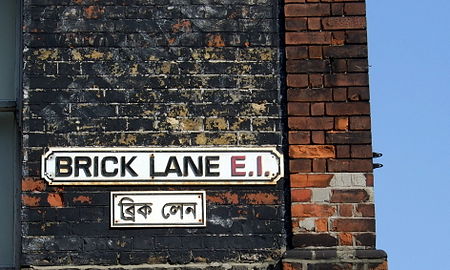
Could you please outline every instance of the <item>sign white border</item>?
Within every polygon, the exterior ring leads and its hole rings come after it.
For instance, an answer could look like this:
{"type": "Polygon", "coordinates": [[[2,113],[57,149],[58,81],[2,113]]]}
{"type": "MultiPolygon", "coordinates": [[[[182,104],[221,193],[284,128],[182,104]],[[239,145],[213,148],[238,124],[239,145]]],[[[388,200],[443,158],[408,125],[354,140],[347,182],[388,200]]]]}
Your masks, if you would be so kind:
{"type": "Polygon", "coordinates": [[[206,191],[125,191],[123,192],[110,192],[110,227],[115,228],[157,227],[206,227],[206,191]],[[130,207],[133,209],[127,215],[128,217],[133,216],[134,221],[122,221],[116,216],[121,215],[121,211],[126,211],[120,204],[119,198],[134,199],[135,202],[129,203],[125,207],[130,207]],[[140,219],[134,216],[140,212],[133,207],[146,206],[144,203],[151,204],[152,209],[148,215],[145,209],[145,219],[141,214],[140,219]],[[170,213],[171,210],[163,209],[167,205],[178,205],[181,207],[175,209],[174,213],[170,213]],[[185,214],[192,219],[185,221],[181,218],[177,220],[178,214],[185,214]],[[193,203],[197,204],[195,209],[188,207],[193,203]],[[197,218],[194,222],[192,217],[193,214],[197,218]],[[167,216],[163,217],[166,212],[167,216]]]}
{"type": "Polygon", "coordinates": [[[51,185],[273,185],[284,176],[284,166],[283,156],[277,150],[274,145],[269,147],[181,147],[177,148],[165,147],[152,148],[142,147],[132,147],[128,148],[118,147],[101,148],[93,147],[52,147],[42,156],[41,167],[41,176],[51,185]],[[189,153],[200,153],[220,155],[220,154],[233,155],[243,155],[247,154],[255,156],[255,154],[270,155],[274,160],[270,166],[274,169],[269,176],[264,177],[235,177],[226,179],[222,177],[193,177],[189,178],[177,177],[152,178],[148,177],[136,179],[127,179],[119,177],[104,179],[97,178],[89,180],[87,176],[85,179],[75,179],[68,177],[56,177],[46,168],[53,156],[61,153],[83,153],[83,155],[89,155],[93,153],[109,153],[116,155],[127,153],[144,153],[149,155],[158,153],[179,155],[189,153]]]}

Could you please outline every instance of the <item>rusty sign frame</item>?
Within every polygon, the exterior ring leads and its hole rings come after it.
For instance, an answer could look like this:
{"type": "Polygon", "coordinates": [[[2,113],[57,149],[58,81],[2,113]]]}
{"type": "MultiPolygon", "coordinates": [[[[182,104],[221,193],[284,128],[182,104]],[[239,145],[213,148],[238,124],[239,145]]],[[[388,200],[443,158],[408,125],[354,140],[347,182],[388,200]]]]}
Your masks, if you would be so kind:
{"type": "MultiPolygon", "coordinates": [[[[98,147],[52,147],[42,156],[41,165],[41,176],[51,185],[275,185],[280,178],[284,177],[284,166],[283,156],[274,145],[265,147],[181,147],[177,148],[169,147],[134,147],[130,148],[118,147],[96,148],[98,147]],[[170,176],[165,178],[159,177],[150,178],[150,176],[138,178],[126,179],[120,177],[114,178],[102,178],[98,176],[94,179],[90,180],[82,179],[75,179],[68,177],[55,177],[55,170],[50,172],[48,164],[56,162],[51,160],[56,156],[66,153],[73,156],[78,153],[87,156],[95,154],[100,155],[105,155],[105,153],[113,155],[136,153],[145,153],[146,155],[167,154],[180,155],[198,153],[222,155],[238,155],[241,157],[246,154],[255,157],[255,155],[264,156],[265,165],[268,161],[273,163],[268,167],[275,168],[275,172],[266,171],[264,175],[253,173],[253,170],[244,176],[236,177],[234,174],[232,179],[228,178],[212,177],[196,177],[191,178],[170,176]],[[266,157],[270,155],[270,160],[266,157]]],[[[233,161],[238,165],[243,166],[236,163],[244,161],[233,161]]],[[[244,167],[239,167],[240,171],[244,167]]],[[[127,162],[131,163],[130,158],[127,162]]]]}

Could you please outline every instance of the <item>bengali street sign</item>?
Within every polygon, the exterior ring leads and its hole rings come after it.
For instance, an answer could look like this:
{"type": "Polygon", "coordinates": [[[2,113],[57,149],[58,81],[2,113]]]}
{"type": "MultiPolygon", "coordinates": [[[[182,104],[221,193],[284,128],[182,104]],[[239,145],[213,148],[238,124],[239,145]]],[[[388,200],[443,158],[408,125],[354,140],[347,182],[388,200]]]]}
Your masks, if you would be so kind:
{"type": "Polygon", "coordinates": [[[202,227],[206,226],[206,195],[205,191],[143,191],[141,192],[111,192],[111,227],[202,227]]]}
{"type": "Polygon", "coordinates": [[[85,148],[50,148],[42,157],[41,169],[42,177],[52,185],[187,185],[252,185],[275,184],[283,175],[283,156],[273,147],[194,148],[85,148]]]}

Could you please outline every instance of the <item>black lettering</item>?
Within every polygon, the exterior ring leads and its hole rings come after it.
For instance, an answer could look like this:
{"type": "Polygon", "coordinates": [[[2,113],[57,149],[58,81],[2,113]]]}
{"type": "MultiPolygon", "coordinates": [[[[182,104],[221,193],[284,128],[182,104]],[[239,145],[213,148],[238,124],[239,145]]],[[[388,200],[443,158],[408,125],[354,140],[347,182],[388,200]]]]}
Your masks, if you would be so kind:
{"type": "Polygon", "coordinates": [[[131,168],[131,164],[136,158],[136,156],[133,156],[127,163],[126,161],[126,157],[121,157],[121,175],[122,177],[126,175],[126,172],[128,172],[131,176],[136,177],[137,175],[137,173],[131,168]]]}
{"type": "Polygon", "coordinates": [[[165,175],[168,175],[163,172],[155,172],[154,165],[154,156],[150,156],[150,177],[167,176],[165,175]]]}
{"type": "Polygon", "coordinates": [[[179,165],[177,160],[175,156],[171,156],[168,161],[165,171],[166,176],[170,173],[176,173],[178,177],[179,176],[182,176],[182,172],[179,165]]]}
{"type": "Polygon", "coordinates": [[[219,168],[219,164],[215,163],[211,163],[211,161],[217,161],[221,158],[218,156],[206,156],[205,159],[205,176],[220,176],[220,172],[213,172],[210,170],[219,168]]]}
{"type": "Polygon", "coordinates": [[[106,169],[106,163],[107,161],[111,161],[113,164],[117,164],[118,162],[118,161],[117,157],[111,156],[106,156],[108,157],[104,157],[101,162],[101,172],[102,176],[107,177],[113,177],[117,175],[118,174],[118,170],[116,167],[112,172],[108,172],[106,169]]]}
{"type": "Polygon", "coordinates": [[[80,175],[80,169],[83,170],[86,177],[91,177],[92,175],[89,169],[91,165],[91,161],[90,157],[82,156],[78,157],[75,157],[74,162],[74,176],[77,177],[80,175]]]}
{"type": "Polygon", "coordinates": [[[94,177],[97,177],[98,175],[98,158],[96,155],[94,158],[94,167],[93,169],[94,173],[94,177]]]}
{"type": "Polygon", "coordinates": [[[200,155],[198,158],[198,166],[196,166],[194,162],[190,156],[185,156],[183,159],[183,174],[184,176],[188,176],[188,168],[190,167],[194,173],[195,176],[202,176],[203,174],[203,165],[202,158],[200,155]]]}
{"type": "Polygon", "coordinates": [[[72,159],[69,157],[56,157],[56,177],[64,177],[71,176],[72,172],[72,166],[71,168],[72,163],[72,159]]]}

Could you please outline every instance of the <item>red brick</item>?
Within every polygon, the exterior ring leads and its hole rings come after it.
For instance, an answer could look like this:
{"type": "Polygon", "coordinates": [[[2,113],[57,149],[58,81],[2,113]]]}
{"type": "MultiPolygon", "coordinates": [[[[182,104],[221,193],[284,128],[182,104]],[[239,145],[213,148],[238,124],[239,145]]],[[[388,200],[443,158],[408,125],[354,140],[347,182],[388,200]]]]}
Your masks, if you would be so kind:
{"type": "Polygon", "coordinates": [[[288,105],[288,114],[290,115],[309,116],[310,114],[310,108],[309,103],[303,103],[289,102],[288,105]]]}
{"type": "Polygon", "coordinates": [[[347,15],[364,15],[366,14],[366,10],[365,3],[363,2],[359,3],[345,3],[344,8],[344,14],[347,15]]]}
{"type": "Polygon", "coordinates": [[[287,17],[312,16],[326,16],[330,15],[330,5],[326,4],[289,4],[284,7],[285,12],[285,16],[287,17]]]}
{"type": "Polygon", "coordinates": [[[207,200],[208,202],[212,202],[218,204],[237,204],[239,203],[239,199],[238,194],[229,192],[224,192],[214,195],[207,195],[207,200]]]}
{"type": "Polygon", "coordinates": [[[48,204],[52,207],[63,207],[63,198],[61,194],[55,193],[49,193],[47,199],[48,204]]]}
{"type": "Polygon", "coordinates": [[[292,210],[292,216],[295,217],[327,217],[331,216],[335,213],[336,209],[332,206],[330,205],[308,204],[295,204],[291,206],[292,210]]]}
{"type": "Polygon", "coordinates": [[[321,28],[321,19],[319,18],[308,18],[308,29],[311,30],[320,30],[321,28]]]}
{"type": "MultiPolygon", "coordinates": [[[[288,60],[286,63],[286,69],[288,73],[309,73],[313,72],[324,73],[329,72],[330,69],[328,60],[314,59],[310,59],[312,60],[288,60]]],[[[315,74],[317,75],[322,76],[321,74],[315,74]]]]}
{"type": "Polygon", "coordinates": [[[294,160],[290,160],[289,163],[289,168],[290,172],[294,173],[297,172],[311,172],[312,170],[312,160],[310,159],[296,159],[294,160]]]}
{"type": "Polygon", "coordinates": [[[323,52],[323,53],[325,57],[336,58],[360,58],[367,57],[368,55],[367,46],[365,45],[347,45],[343,46],[334,46],[324,47],[323,52]]]}
{"type": "Polygon", "coordinates": [[[359,204],[356,209],[357,213],[358,213],[363,217],[374,217],[375,215],[375,208],[373,204],[359,204]]]}
{"type": "Polygon", "coordinates": [[[336,158],[350,158],[350,146],[348,145],[336,145],[336,158]]]}
{"type": "Polygon", "coordinates": [[[339,215],[342,217],[352,217],[353,215],[353,205],[351,204],[340,204],[339,207],[339,215]]]}
{"type": "Polygon", "coordinates": [[[314,159],[312,162],[312,171],[318,173],[322,173],[327,171],[326,163],[326,159],[314,159]]]}
{"type": "Polygon", "coordinates": [[[368,270],[388,270],[388,265],[387,261],[385,261],[381,263],[376,263],[370,264],[368,270]]]}
{"type": "Polygon", "coordinates": [[[333,174],[292,174],[290,177],[291,187],[295,187],[299,188],[306,187],[312,187],[321,188],[328,187],[333,176],[333,174]]]}
{"type": "Polygon", "coordinates": [[[311,134],[311,139],[313,144],[325,144],[325,135],[324,131],[312,131],[311,134]]]}
{"type": "Polygon", "coordinates": [[[83,195],[79,195],[81,196],[74,197],[72,201],[75,203],[86,204],[92,204],[92,197],[83,195]]]}
{"type": "Polygon", "coordinates": [[[351,233],[340,233],[339,236],[339,242],[341,246],[352,246],[353,244],[353,237],[351,233]]]}
{"type": "Polygon", "coordinates": [[[355,29],[364,29],[366,26],[366,22],[365,17],[331,17],[327,18],[324,18],[322,21],[324,30],[336,30],[355,29]]]}
{"type": "Polygon", "coordinates": [[[278,196],[275,195],[271,193],[262,192],[258,192],[256,193],[249,193],[242,196],[242,203],[245,204],[253,205],[258,204],[256,205],[269,204],[277,204],[279,200],[278,196]]]}
{"type": "Polygon", "coordinates": [[[350,129],[353,130],[370,130],[371,128],[371,118],[368,116],[359,116],[355,117],[350,117],[350,129]]]}
{"type": "Polygon", "coordinates": [[[285,36],[285,43],[288,45],[300,45],[317,44],[315,45],[325,44],[327,45],[332,44],[332,37],[331,32],[287,32],[285,36]]]}
{"type": "Polygon", "coordinates": [[[308,76],[307,74],[288,74],[287,77],[287,86],[292,87],[307,87],[309,83],[308,76]]]}
{"type": "Polygon", "coordinates": [[[371,135],[370,131],[329,131],[326,135],[326,140],[327,144],[370,144],[371,142],[371,135]]]}
{"type": "Polygon", "coordinates": [[[329,115],[335,116],[352,115],[366,115],[370,114],[370,106],[368,102],[336,102],[334,103],[330,103],[326,104],[326,114],[329,115]]]}
{"type": "Polygon", "coordinates": [[[311,106],[311,115],[316,116],[320,116],[324,115],[325,111],[325,107],[324,103],[312,103],[311,106]]]}
{"type": "Polygon", "coordinates": [[[294,189],[292,190],[291,191],[291,201],[294,202],[308,202],[311,200],[312,192],[311,190],[305,189],[294,189]]]}
{"type": "Polygon", "coordinates": [[[373,171],[373,167],[372,160],[370,159],[330,159],[328,160],[327,161],[327,167],[330,172],[371,172],[373,171]]]}
{"type": "Polygon", "coordinates": [[[347,30],[346,33],[346,43],[349,44],[366,44],[367,42],[367,34],[366,30],[347,30]]]}
{"type": "Polygon", "coordinates": [[[340,16],[344,15],[344,3],[332,3],[331,6],[331,12],[333,16],[340,16]]]}
{"type": "Polygon", "coordinates": [[[347,99],[347,89],[345,88],[334,88],[333,91],[333,101],[346,101],[347,99]]]}
{"type": "Polygon", "coordinates": [[[25,206],[33,207],[35,206],[39,206],[41,199],[40,197],[27,195],[22,195],[22,204],[25,206]]]}
{"type": "Polygon", "coordinates": [[[308,144],[311,142],[310,137],[311,137],[310,132],[304,131],[289,131],[289,143],[292,144],[308,144]]]}
{"type": "Polygon", "coordinates": [[[333,221],[333,231],[344,232],[371,232],[375,231],[375,220],[373,219],[355,219],[351,218],[353,219],[337,219],[333,221]]]}
{"type": "Polygon", "coordinates": [[[335,150],[334,146],[330,145],[290,145],[289,148],[289,156],[292,158],[333,158],[337,155],[335,155],[335,150]]]}
{"type": "Polygon", "coordinates": [[[344,31],[334,31],[336,32],[332,32],[331,37],[331,45],[338,46],[343,46],[345,43],[346,36],[344,31]]]}
{"type": "Polygon", "coordinates": [[[37,178],[27,177],[29,178],[24,178],[22,181],[22,191],[44,191],[46,188],[46,184],[44,180],[37,178]]]}
{"type": "Polygon", "coordinates": [[[332,89],[326,88],[324,89],[288,89],[288,101],[301,101],[305,102],[310,101],[332,101],[332,89]]]}
{"type": "Polygon", "coordinates": [[[309,74],[309,81],[310,87],[315,88],[323,88],[323,75],[321,74],[309,74]]]}
{"type": "Polygon", "coordinates": [[[289,31],[292,30],[298,30],[296,31],[302,30],[306,30],[307,28],[307,18],[286,18],[285,21],[285,30],[289,31]]]}
{"type": "Polygon", "coordinates": [[[338,86],[336,87],[347,86],[367,86],[368,84],[368,74],[366,73],[350,73],[346,74],[338,74],[328,75],[330,74],[325,75],[325,87],[331,87],[338,86]]]}
{"type": "Polygon", "coordinates": [[[368,65],[367,58],[365,59],[348,59],[347,64],[348,62],[348,72],[368,72],[368,65]]]}
{"type": "Polygon", "coordinates": [[[373,154],[371,145],[352,145],[351,148],[351,157],[354,158],[372,158],[373,154]]]}
{"type": "Polygon", "coordinates": [[[290,46],[286,47],[286,58],[289,59],[304,59],[308,58],[308,47],[306,46],[290,46]]]}
{"type": "Polygon", "coordinates": [[[332,71],[336,73],[346,73],[348,71],[347,68],[347,60],[345,59],[333,59],[332,64],[332,71]]]}
{"type": "Polygon", "coordinates": [[[318,232],[327,232],[328,230],[328,220],[323,218],[315,220],[315,231],[318,232]]]}
{"type": "Polygon", "coordinates": [[[348,99],[354,101],[368,101],[370,97],[369,94],[369,88],[367,87],[349,87],[348,90],[348,99]]]}
{"type": "Polygon", "coordinates": [[[320,46],[309,46],[309,58],[314,59],[322,59],[323,57],[322,51],[322,47],[320,46]]]}
{"type": "Polygon", "coordinates": [[[348,130],[349,126],[349,119],[345,117],[339,117],[335,118],[335,129],[338,130],[348,130]]]}
{"type": "Polygon", "coordinates": [[[332,195],[330,201],[334,203],[352,203],[365,202],[369,200],[370,198],[369,194],[364,190],[362,189],[353,189],[351,190],[334,190],[332,191],[332,195]]]}
{"type": "Polygon", "coordinates": [[[370,173],[371,174],[365,174],[366,180],[366,186],[371,187],[375,186],[374,185],[374,175],[370,173]]]}
{"type": "Polygon", "coordinates": [[[285,270],[302,270],[304,269],[302,263],[287,262],[283,262],[282,265],[282,269],[285,270]]]}
{"type": "Polygon", "coordinates": [[[334,123],[334,119],[331,117],[290,117],[288,120],[288,124],[289,128],[295,129],[306,130],[329,130],[333,129],[334,123]]]}

